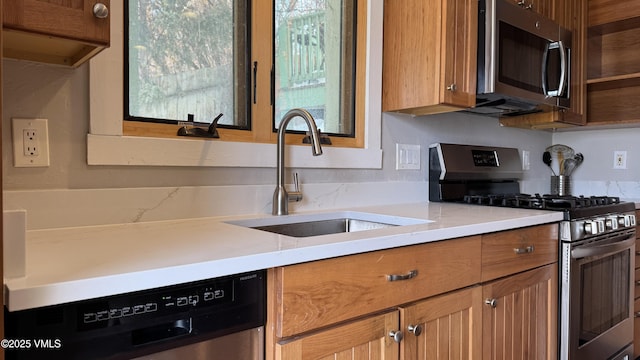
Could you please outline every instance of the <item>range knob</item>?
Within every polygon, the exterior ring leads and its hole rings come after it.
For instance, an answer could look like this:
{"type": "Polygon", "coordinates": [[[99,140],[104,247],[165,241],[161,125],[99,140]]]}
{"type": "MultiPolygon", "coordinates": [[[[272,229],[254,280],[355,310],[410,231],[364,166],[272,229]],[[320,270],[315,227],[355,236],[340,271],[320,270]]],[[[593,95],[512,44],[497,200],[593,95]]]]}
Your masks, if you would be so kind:
{"type": "Polygon", "coordinates": [[[617,217],[619,226],[622,227],[628,227],[630,224],[630,222],[627,216],[625,215],[618,215],[617,217]]]}
{"type": "Polygon", "coordinates": [[[598,223],[594,220],[585,220],[584,225],[584,232],[588,234],[589,235],[598,235],[598,223]]]}
{"type": "Polygon", "coordinates": [[[618,220],[616,216],[609,216],[605,221],[605,229],[608,230],[614,230],[618,229],[618,220]]]}
{"type": "Polygon", "coordinates": [[[626,214],[622,215],[618,215],[618,222],[619,226],[624,227],[631,227],[636,226],[636,222],[635,215],[633,214],[626,214]]]}

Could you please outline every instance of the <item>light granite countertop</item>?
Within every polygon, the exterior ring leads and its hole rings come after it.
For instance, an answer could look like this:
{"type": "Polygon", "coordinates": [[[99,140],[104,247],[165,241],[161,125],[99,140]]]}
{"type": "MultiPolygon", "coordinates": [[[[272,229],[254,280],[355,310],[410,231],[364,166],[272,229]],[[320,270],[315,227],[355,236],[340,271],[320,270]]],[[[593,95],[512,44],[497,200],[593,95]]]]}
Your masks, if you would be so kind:
{"type": "MultiPolygon", "coordinates": [[[[561,221],[562,212],[455,204],[431,203],[417,203],[344,209],[344,211],[369,213],[385,216],[412,218],[418,224],[390,227],[380,229],[303,238],[290,237],[234,225],[227,222],[258,218],[265,221],[273,218],[270,214],[205,218],[27,231],[25,276],[5,279],[5,301],[10,311],[15,311],[183,283],[250,271],[365,252],[480,234],[561,221]]],[[[298,213],[286,217],[308,216],[312,213],[298,213]]],[[[340,209],[311,214],[338,213],[340,209]]]]}

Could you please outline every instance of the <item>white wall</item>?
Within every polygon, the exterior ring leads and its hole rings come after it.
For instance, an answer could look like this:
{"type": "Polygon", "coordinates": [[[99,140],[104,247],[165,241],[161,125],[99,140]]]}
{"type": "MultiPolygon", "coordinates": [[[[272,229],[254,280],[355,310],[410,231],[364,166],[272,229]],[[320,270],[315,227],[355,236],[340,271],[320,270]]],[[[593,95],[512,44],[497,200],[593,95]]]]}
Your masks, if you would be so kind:
{"type": "Polygon", "coordinates": [[[627,199],[640,199],[640,128],[629,128],[625,129],[576,131],[566,132],[558,132],[553,135],[553,142],[571,146],[577,152],[581,152],[585,158],[584,163],[576,169],[572,177],[574,194],[618,196],[627,199]],[[613,169],[614,153],[618,150],[627,151],[627,169],[613,169]]]}

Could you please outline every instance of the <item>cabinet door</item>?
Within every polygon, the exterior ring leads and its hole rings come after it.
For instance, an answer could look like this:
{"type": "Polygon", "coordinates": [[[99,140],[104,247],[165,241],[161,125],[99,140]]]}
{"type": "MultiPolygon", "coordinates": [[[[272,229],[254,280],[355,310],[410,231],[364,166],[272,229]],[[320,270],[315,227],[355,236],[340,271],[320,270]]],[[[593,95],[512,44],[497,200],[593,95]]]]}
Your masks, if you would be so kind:
{"type": "MultiPolygon", "coordinates": [[[[109,45],[109,18],[100,19],[93,15],[93,6],[99,1],[91,0],[76,0],[70,1],[48,0],[5,0],[4,5],[3,24],[5,28],[68,38],[105,45],[109,45]]],[[[100,1],[109,8],[109,0],[100,1]]]]}
{"type": "Polygon", "coordinates": [[[288,341],[276,344],[276,360],[299,360],[310,359],[319,360],[328,359],[355,360],[386,360],[399,359],[399,343],[395,342],[389,335],[392,331],[397,331],[399,324],[399,315],[397,310],[389,313],[379,315],[352,322],[288,341]]]}
{"type": "Polygon", "coordinates": [[[383,82],[382,107],[383,111],[395,111],[418,115],[458,110],[475,105],[477,49],[477,0],[385,0],[384,9],[383,82]]]}
{"type": "Polygon", "coordinates": [[[440,87],[442,102],[446,104],[466,108],[475,106],[477,71],[476,67],[477,59],[477,38],[478,2],[474,0],[443,0],[443,33],[442,80],[440,87]]]}
{"type": "MultiPolygon", "coordinates": [[[[3,2],[3,23],[4,33],[3,56],[9,58],[20,59],[59,65],[77,67],[110,45],[110,14],[100,19],[94,15],[93,8],[97,0],[8,0],[3,2]]],[[[110,0],[103,0],[100,2],[108,8],[110,0]]]]}
{"type": "Polygon", "coordinates": [[[557,355],[557,310],[557,264],[552,264],[491,282],[483,286],[483,296],[485,303],[483,310],[483,359],[502,359],[506,360],[515,359],[555,359],[557,355]]]}
{"type": "Polygon", "coordinates": [[[402,359],[413,359],[417,360],[436,359],[446,360],[451,359],[479,359],[482,345],[481,324],[482,289],[478,286],[431,298],[401,309],[401,318],[402,330],[405,334],[401,350],[402,359]]]}

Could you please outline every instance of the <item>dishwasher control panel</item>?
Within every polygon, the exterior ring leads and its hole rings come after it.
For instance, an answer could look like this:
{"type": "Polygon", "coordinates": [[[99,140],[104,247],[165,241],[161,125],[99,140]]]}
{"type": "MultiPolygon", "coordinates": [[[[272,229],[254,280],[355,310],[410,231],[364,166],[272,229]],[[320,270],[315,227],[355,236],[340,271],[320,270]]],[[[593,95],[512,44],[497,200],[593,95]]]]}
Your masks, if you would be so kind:
{"type": "Polygon", "coordinates": [[[118,325],[124,321],[134,320],[137,316],[141,318],[162,316],[172,314],[186,313],[196,309],[219,306],[234,302],[234,285],[241,281],[246,281],[252,278],[250,275],[247,279],[242,280],[236,277],[207,280],[200,282],[115,296],[85,302],[79,305],[78,309],[81,313],[78,319],[78,330],[89,330],[101,327],[118,325]]]}

